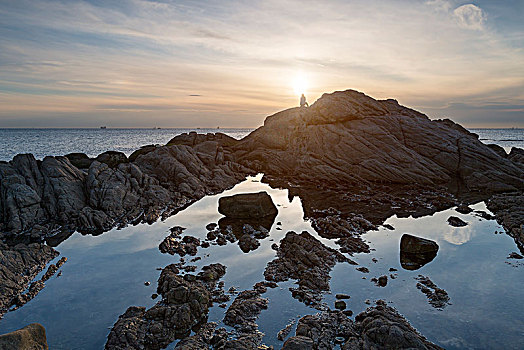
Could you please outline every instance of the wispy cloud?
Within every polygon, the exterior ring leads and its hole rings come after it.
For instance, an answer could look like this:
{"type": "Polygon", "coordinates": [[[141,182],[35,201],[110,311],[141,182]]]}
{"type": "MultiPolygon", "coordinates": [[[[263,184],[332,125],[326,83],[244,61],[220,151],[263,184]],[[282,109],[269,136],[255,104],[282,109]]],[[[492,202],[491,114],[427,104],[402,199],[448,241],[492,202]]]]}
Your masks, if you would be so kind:
{"type": "MultiPolygon", "coordinates": [[[[465,4],[450,0],[432,0],[424,2],[372,0],[341,1],[275,0],[256,2],[211,0],[207,2],[123,0],[117,2],[38,0],[19,0],[15,2],[0,2],[0,104],[0,123],[14,116],[35,118],[39,111],[50,113],[55,109],[58,123],[62,123],[63,112],[87,115],[110,115],[115,124],[137,126],[145,120],[159,126],[176,126],[187,122],[187,115],[215,127],[213,116],[225,126],[255,126],[261,124],[265,115],[296,104],[291,84],[298,73],[305,74],[309,82],[308,96],[311,101],[327,91],[354,88],[379,98],[394,97],[406,104],[438,113],[438,108],[457,101],[480,107],[479,98],[514,105],[524,104],[524,95],[513,91],[524,85],[524,50],[518,43],[524,32],[521,26],[497,26],[509,12],[500,10],[492,4],[465,4]]],[[[474,116],[457,108],[457,120],[474,124],[474,116]]]]}

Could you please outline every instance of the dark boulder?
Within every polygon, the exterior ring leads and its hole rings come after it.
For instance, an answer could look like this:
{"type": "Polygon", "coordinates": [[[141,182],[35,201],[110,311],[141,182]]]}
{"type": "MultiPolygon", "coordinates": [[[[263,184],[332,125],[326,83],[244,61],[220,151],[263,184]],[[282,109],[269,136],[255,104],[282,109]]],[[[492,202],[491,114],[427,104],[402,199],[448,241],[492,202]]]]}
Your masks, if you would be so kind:
{"type": "Polygon", "coordinates": [[[452,216],[450,216],[447,220],[448,224],[455,227],[463,227],[468,225],[467,222],[464,221],[458,217],[452,216]]]}
{"type": "Polygon", "coordinates": [[[129,156],[129,160],[130,162],[134,162],[138,157],[138,156],[146,154],[155,150],[158,147],[155,145],[145,145],[147,146],[142,146],[140,149],[136,150],[129,156]]]}
{"type": "Polygon", "coordinates": [[[433,241],[408,234],[404,234],[401,239],[400,246],[400,262],[402,267],[407,270],[416,270],[430,262],[436,257],[439,247],[437,243],[433,241]]]}
{"type": "Polygon", "coordinates": [[[313,348],[313,341],[311,338],[304,336],[294,336],[290,338],[283,344],[282,350],[312,350],[313,348]]]}
{"type": "Polygon", "coordinates": [[[125,154],[121,152],[113,151],[107,151],[97,156],[96,159],[98,162],[107,164],[110,168],[115,168],[120,164],[129,162],[129,160],[125,154]]]}
{"type": "Polygon", "coordinates": [[[438,244],[434,241],[419,237],[408,234],[404,234],[401,239],[400,246],[401,251],[408,253],[415,254],[434,252],[437,252],[439,248],[438,244]]]}
{"type": "Polygon", "coordinates": [[[71,164],[80,169],[88,169],[90,166],[94,159],[90,158],[84,153],[70,153],[64,156],[71,162],[71,164]]]}
{"type": "Polygon", "coordinates": [[[506,158],[508,155],[503,147],[500,146],[496,144],[488,144],[487,146],[497,153],[500,156],[504,158],[506,158]]]}
{"type": "Polygon", "coordinates": [[[274,216],[279,212],[268,193],[264,191],[257,193],[253,193],[239,194],[231,196],[225,196],[220,198],[218,211],[225,216],[233,218],[260,218],[268,216],[274,216]]]}
{"type": "Polygon", "coordinates": [[[45,350],[49,349],[46,338],[45,328],[41,324],[33,323],[23,328],[6,334],[0,335],[0,349],[13,350],[45,350]]]}

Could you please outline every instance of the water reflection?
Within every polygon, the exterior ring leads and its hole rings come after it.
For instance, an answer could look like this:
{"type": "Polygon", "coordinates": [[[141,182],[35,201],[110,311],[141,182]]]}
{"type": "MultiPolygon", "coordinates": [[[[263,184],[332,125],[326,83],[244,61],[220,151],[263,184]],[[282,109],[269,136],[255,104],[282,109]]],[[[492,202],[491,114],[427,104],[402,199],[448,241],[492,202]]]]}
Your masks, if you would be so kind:
{"type": "MultiPolygon", "coordinates": [[[[395,230],[380,229],[363,236],[375,250],[370,254],[357,254],[352,258],[371,271],[365,275],[348,264],[337,264],[331,274],[331,293],[326,293],[324,301],[333,308],[336,293],[349,294],[348,307],[356,314],[366,309],[365,300],[385,299],[400,311],[419,330],[432,341],[447,348],[520,348],[524,335],[523,307],[521,301],[524,297],[522,268],[508,265],[505,258],[516,248],[513,240],[506,235],[492,234],[502,229],[497,223],[448,210],[416,219],[391,217],[387,221],[395,230]],[[407,232],[439,244],[438,256],[419,262],[417,271],[405,270],[399,260],[401,236],[407,232]],[[425,295],[416,288],[418,274],[425,275],[448,292],[452,304],[440,311],[430,306],[425,295]],[[451,228],[445,221],[451,214],[469,222],[465,228],[451,228]],[[394,275],[385,288],[378,288],[369,279],[383,275],[394,275]]],[[[46,328],[50,349],[103,349],[108,332],[118,317],[131,305],[151,306],[156,302],[151,299],[160,272],[155,269],[178,261],[179,257],[160,253],[158,247],[173,226],[186,227],[184,234],[204,240],[207,234],[206,225],[213,223],[240,228],[240,222],[232,222],[218,214],[218,200],[221,196],[239,193],[267,191],[278,208],[277,216],[267,221],[247,224],[264,226],[270,235],[259,240],[261,246],[245,255],[236,244],[214,245],[197,253],[202,259],[191,264],[200,267],[217,262],[226,265],[225,288],[248,289],[264,279],[263,272],[267,263],[276,257],[271,245],[281,240],[289,230],[299,232],[306,230],[330,247],[337,247],[332,240],[322,238],[315,234],[309,222],[304,221],[301,198],[290,196],[287,190],[273,189],[261,182],[259,177],[249,179],[220,195],[206,197],[174,216],[151,225],[143,224],[109,232],[97,237],[74,234],[56,248],[69,259],[62,269],[62,277],[50,279],[41,293],[33,300],[17,311],[8,313],[0,323],[0,333],[8,332],[34,322],[42,323],[46,328]],[[144,281],[151,281],[151,286],[145,286],[144,281]]],[[[263,295],[270,300],[269,309],[261,313],[258,322],[260,330],[265,333],[264,343],[280,348],[282,344],[275,336],[289,321],[316,311],[293,299],[288,288],[295,286],[293,281],[287,281],[263,295]]],[[[216,305],[210,309],[209,321],[221,322],[225,310],[216,305]]],[[[485,210],[484,204],[476,204],[473,209],[485,210]]]]}

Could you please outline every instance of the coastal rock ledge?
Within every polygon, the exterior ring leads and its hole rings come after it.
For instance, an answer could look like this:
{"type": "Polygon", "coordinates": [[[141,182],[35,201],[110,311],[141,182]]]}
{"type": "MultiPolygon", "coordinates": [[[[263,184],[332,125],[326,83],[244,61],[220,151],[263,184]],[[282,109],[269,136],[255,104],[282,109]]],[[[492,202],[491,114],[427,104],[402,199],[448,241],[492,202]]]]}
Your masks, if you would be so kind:
{"type": "Polygon", "coordinates": [[[308,108],[292,108],[267,117],[263,126],[257,129],[234,146],[235,159],[240,163],[274,177],[300,183],[345,184],[369,184],[375,182],[398,184],[411,184],[432,186],[445,184],[448,188],[491,193],[516,190],[522,190],[524,186],[523,165],[501,156],[496,151],[479,141],[478,135],[472,133],[450,120],[430,120],[426,115],[401,105],[395,99],[376,100],[362,93],[352,90],[346,90],[324,95],[308,108]]]}

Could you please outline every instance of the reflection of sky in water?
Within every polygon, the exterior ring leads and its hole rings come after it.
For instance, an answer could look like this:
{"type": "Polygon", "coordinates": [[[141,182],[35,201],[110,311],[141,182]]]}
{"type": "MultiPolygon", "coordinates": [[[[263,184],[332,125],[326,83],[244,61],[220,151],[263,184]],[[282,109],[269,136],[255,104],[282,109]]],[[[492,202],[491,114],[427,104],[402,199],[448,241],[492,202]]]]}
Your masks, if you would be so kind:
{"type": "MultiPolygon", "coordinates": [[[[338,264],[332,272],[332,294],[327,294],[325,300],[332,307],[335,293],[351,294],[347,307],[357,313],[365,309],[364,300],[382,298],[391,302],[418,329],[431,340],[448,348],[496,348],[503,344],[508,348],[518,348],[524,336],[524,326],[521,315],[524,310],[520,302],[524,296],[522,267],[513,267],[505,264],[506,256],[516,249],[512,239],[506,235],[492,234],[502,229],[493,221],[486,221],[472,215],[465,215],[449,210],[428,217],[413,219],[390,218],[387,222],[395,227],[394,231],[384,230],[368,233],[364,237],[376,251],[371,254],[359,254],[353,259],[370,269],[369,275],[356,271],[354,265],[338,264]],[[437,257],[430,263],[415,271],[401,270],[399,258],[399,241],[404,232],[436,241],[440,247],[437,257]],[[440,311],[430,307],[425,296],[418,290],[414,279],[419,273],[428,276],[439,286],[449,293],[452,304],[440,311]],[[398,279],[390,280],[385,288],[376,287],[369,279],[388,273],[390,266],[398,269],[398,279]],[[457,216],[470,224],[464,228],[453,228],[445,222],[450,215],[457,216]],[[374,256],[379,260],[376,264],[371,261],[374,256]]],[[[150,297],[156,290],[156,281],[160,272],[155,269],[178,261],[179,257],[159,253],[158,245],[169,232],[169,228],[178,225],[188,228],[182,234],[205,238],[205,225],[219,220],[221,216],[217,211],[219,197],[236,193],[266,191],[271,195],[279,211],[268,238],[261,240],[257,250],[244,254],[236,243],[198,250],[203,259],[193,264],[200,267],[215,262],[226,264],[225,289],[234,286],[241,290],[251,288],[253,284],[264,279],[263,272],[267,263],[276,256],[270,245],[280,241],[288,230],[313,232],[309,223],[303,221],[303,212],[299,198],[295,198],[290,202],[286,190],[271,189],[268,185],[258,182],[260,175],[256,180],[250,179],[219,195],[206,197],[174,216],[151,225],[143,224],[109,232],[97,237],[75,234],[56,249],[70,260],[62,267],[63,275],[48,281],[44,290],[32,301],[17,311],[8,313],[0,323],[0,333],[11,331],[32,322],[41,322],[46,328],[51,349],[102,349],[108,332],[118,317],[131,305],[152,306],[155,302],[150,297]],[[283,230],[276,230],[280,220],[283,230]],[[145,286],[144,281],[152,281],[151,286],[145,286]]],[[[279,348],[283,344],[276,339],[276,334],[292,319],[316,312],[293,299],[288,289],[294,281],[283,283],[263,296],[270,300],[269,309],[262,312],[258,322],[260,330],[265,333],[264,343],[279,348]]],[[[209,320],[219,322],[223,317],[225,309],[214,306],[210,311],[209,320]]],[[[334,247],[334,241],[321,239],[325,244],[334,247]]],[[[474,208],[486,210],[481,203],[474,208]]]]}

